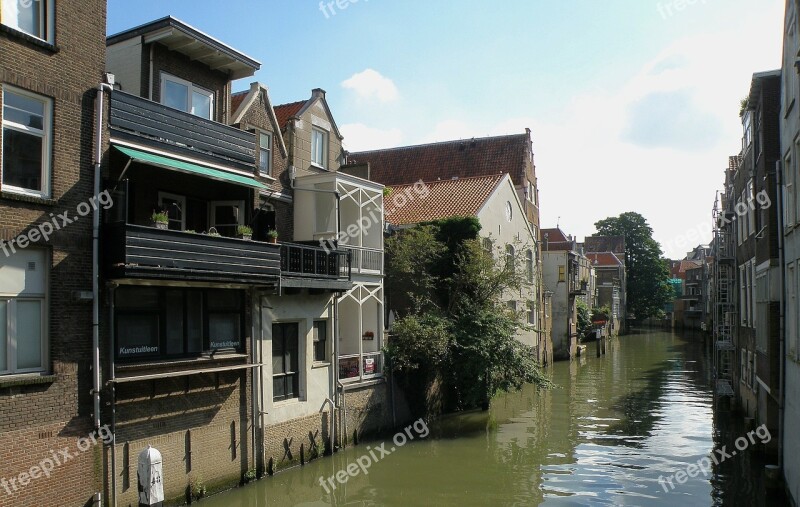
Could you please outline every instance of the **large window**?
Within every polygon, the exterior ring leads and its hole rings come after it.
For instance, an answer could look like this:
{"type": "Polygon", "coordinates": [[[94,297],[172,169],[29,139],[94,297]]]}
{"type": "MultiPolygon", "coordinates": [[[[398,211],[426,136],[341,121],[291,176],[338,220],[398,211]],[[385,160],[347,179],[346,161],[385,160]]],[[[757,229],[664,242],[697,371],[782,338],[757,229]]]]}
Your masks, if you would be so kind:
{"type": "Polygon", "coordinates": [[[327,153],[328,149],[327,147],[328,133],[318,128],[312,128],[311,149],[311,162],[314,164],[323,168],[327,168],[327,153]]]}
{"type": "Polygon", "coordinates": [[[3,86],[3,103],[2,128],[3,132],[2,169],[2,186],[4,190],[36,196],[45,197],[49,196],[51,125],[52,103],[50,99],[8,86],[3,86]]]}
{"type": "Polygon", "coordinates": [[[511,245],[506,245],[506,251],[505,266],[508,271],[513,271],[515,267],[515,248],[511,245]]]}
{"type": "Polygon", "coordinates": [[[166,212],[168,216],[168,225],[169,229],[182,231],[186,229],[185,217],[186,201],[185,196],[178,195],[165,192],[158,192],[159,205],[162,210],[166,212]]]}
{"type": "Polygon", "coordinates": [[[259,174],[267,176],[271,176],[271,158],[272,136],[270,133],[261,132],[258,134],[259,140],[259,147],[258,162],[259,174]]]}
{"type": "Polygon", "coordinates": [[[9,258],[0,258],[0,374],[9,374],[39,372],[46,370],[47,345],[47,302],[46,297],[48,257],[45,251],[37,250],[19,252],[9,258]]]}
{"type": "Polygon", "coordinates": [[[187,112],[206,119],[213,119],[213,108],[214,96],[213,92],[199,87],[188,81],[163,73],[162,72],[161,85],[161,101],[164,105],[187,112]]]}
{"type": "Polygon", "coordinates": [[[241,291],[233,290],[187,289],[156,287],[125,287],[116,289],[115,306],[116,355],[118,359],[125,359],[198,356],[206,352],[230,350],[242,350],[243,300],[241,291]]]}
{"type": "Polygon", "coordinates": [[[272,325],[272,353],[273,375],[273,401],[280,401],[299,397],[299,350],[298,323],[281,323],[272,325]]]}
{"type": "Polygon", "coordinates": [[[789,226],[793,225],[795,221],[795,169],[793,165],[791,153],[788,153],[784,161],[783,173],[785,186],[784,191],[784,225],[789,226]]]}
{"type": "Polygon", "coordinates": [[[0,12],[0,20],[2,24],[48,42],[52,42],[53,26],[53,14],[54,0],[1,0],[2,8],[0,12]]]}
{"type": "Polygon", "coordinates": [[[533,283],[534,279],[534,256],[533,251],[529,249],[526,253],[526,273],[527,279],[529,283],[533,283]]]}

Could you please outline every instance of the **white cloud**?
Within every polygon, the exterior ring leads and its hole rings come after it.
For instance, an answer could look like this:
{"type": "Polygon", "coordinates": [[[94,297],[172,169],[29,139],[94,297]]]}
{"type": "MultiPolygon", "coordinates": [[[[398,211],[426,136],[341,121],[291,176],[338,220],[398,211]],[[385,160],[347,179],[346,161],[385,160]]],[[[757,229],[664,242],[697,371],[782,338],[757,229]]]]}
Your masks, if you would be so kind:
{"type": "Polygon", "coordinates": [[[397,88],[392,80],[382,75],[378,71],[371,69],[367,69],[363,71],[355,74],[341,83],[342,87],[346,89],[352,90],[361,98],[367,99],[374,98],[381,102],[390,102],[398,99],[399,93],[397,88]]]}
{"type": "Polygon", "coordinates": [[[400,146],[403,136],[400,129],[394,128],[385,130],[369,127],[361,123],[343,124],[340,129],[344,138],[343,144],[348,151],[363,151],[400,146]]]}

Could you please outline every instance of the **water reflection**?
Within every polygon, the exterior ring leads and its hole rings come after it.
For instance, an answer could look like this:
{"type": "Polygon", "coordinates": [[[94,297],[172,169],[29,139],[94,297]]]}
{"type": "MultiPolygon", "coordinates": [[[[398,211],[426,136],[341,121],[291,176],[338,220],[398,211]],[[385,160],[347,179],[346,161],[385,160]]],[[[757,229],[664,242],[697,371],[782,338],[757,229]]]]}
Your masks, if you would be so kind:
{"type": "MultiPolygon", "coordinates": [[[[639,505],[643,506],[782,505],[782,500],[766,496],[759,472],[763,465],[756,454],[745,452],[715,467],[707,477],[700,473],[667,493],[658,481],[709,455],[715,446],[729,445],[746,431],[725,415],[715,423],[709,374],[710,364],[700,339],[683,339],[672,334],[653,332],[627,336],[611,344],[603,358],[588,357],[554,366],[551,377],[560,388],[539,393],[532,387],[495,399],[490,411],[451,416],[431,428],[431,438],[423,442],[412,442],[372,466],[366,475],[360,474],[327,495],[318,478],[329,477],[366,452],[366,444],[257,483],[204,501],[204,505],[222,507],[357,505],[455,505],[639,505]]],[[[595,356],[591,344],[588,353],[595,356]]]]}

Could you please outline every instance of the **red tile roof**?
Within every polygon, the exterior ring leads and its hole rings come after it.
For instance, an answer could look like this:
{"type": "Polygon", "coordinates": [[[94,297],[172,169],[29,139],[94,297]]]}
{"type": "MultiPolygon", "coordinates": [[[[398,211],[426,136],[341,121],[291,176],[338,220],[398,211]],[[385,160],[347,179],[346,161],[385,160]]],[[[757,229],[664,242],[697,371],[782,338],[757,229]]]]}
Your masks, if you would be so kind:
{"type": "Polygon", "coordinates": [[[231,111],[230,113],[232,117],[239,108],[241,104],[249,93],[249,91],[245,91],[241,92],[235,93],[231,95],[231,111]]]}
{"type": "Polygon", "coordinates": [[[427,196],[423,198],[414,191],[414,185],[401,185],[391,187],[391,191],[384,203],[387,222],[397,225],[408,225],[458,216],[475,216],[498,185],[503,180],[504,174],[426,182],[429,192],[427,196]],[[400,199],[403,195],[408,199],[400,199]]]}
{"type": "Polygon", "coordinates": [[[398,185],[420,180],[427,181],[445,180],[454,177],[464,178],[494,175],[500,173],[508,173],[515,185],[524,185],[526,179],[525,172],[530,155],[529,134],[521,134],[463,140],[351,153],[348,156],[348,163],[370,163],[370,175],[372,180],[387,185],[398,185]]]}
{"type": "Polygon", "coordinates": [[[570,241],[560,228],[549,228],[545,229],[540,229],[540,239],[543,241],[546,235],[549,242],[568,242],[570,241]]]}
{"type": "Polygon", "coordinates": [[[600,252],[598,253],[587,253],[586,256],[592,264],[598,267],[618,267],[622,266],[622,263],[613,252],[600,252]]]}
{"type": "Polygon", "coordinates": [[[288,121],[300,111],[307,101],[305,100],[291,103],[283,104],[273,107],[277,118],[278,124],[283,131],[286,128],[288,121]]]}

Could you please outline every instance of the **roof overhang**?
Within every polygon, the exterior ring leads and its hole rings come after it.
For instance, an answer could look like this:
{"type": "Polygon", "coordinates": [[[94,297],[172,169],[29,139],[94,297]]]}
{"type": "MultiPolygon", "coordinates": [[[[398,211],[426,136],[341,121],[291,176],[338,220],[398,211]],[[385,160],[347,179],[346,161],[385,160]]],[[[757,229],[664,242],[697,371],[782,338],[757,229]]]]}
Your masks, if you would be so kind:
{"type": "Polygon", "coordinates": [[[171,50],[184,54],[191,59],[205,64],[213,70],[221,71],[230,75],[231,79],[237,79],[252,76],[260,69],[262,63],[238,51],[205,33],[181,21],[171,17],[166,17],[111,36],[107,38],[107,46],[136,37],[141,37],[144,43],[158,42],[171,50]]]}
{"type": "Polygon", "coordinates": [[[765,79],[770,78],[780,78],[782,71],[780,69],[776,70],[754,73],[752,77],[751,86],[748,98],[748,109],[753,110],[758,100],[765,79]]]}

